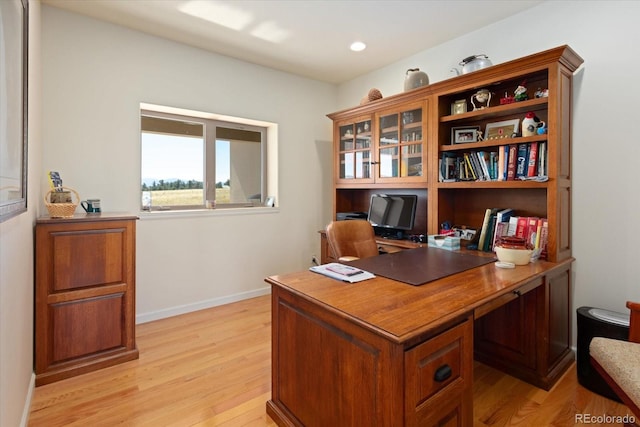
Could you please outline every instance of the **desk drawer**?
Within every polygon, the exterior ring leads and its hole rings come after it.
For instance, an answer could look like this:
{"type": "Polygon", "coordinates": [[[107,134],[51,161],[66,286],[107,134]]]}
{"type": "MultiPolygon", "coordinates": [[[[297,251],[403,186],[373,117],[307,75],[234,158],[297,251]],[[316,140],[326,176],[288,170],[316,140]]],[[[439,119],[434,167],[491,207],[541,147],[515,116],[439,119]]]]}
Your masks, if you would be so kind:
{"type": "Polygon", "coordinates": [[[511,293],[505,294],[475,309],[474,316],[476,320],[498,308],[525,294],[543,284],[543,278],[538,278],[523,285],[511,293]]]}
{"type": "Polygon", "coordinates": [[[464,401],[471,398],[471,381],[473,356],[472,349],[472,320],[468,320],[423,343],[405,353],[405,390],[406,398],[405,405],[407,426],[436,424],[444,418],[464,419],[464,401]]]}

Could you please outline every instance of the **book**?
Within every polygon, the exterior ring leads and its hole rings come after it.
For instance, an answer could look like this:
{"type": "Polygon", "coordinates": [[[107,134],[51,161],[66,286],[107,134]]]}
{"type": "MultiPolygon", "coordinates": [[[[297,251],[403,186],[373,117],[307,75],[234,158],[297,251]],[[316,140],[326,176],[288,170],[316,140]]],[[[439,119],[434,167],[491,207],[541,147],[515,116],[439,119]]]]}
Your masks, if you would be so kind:
{"type": "Polygon", "coordinates": [[[541,253],[540,258],[543,259],[547,259],[547,249],[549,229],[548,228],[548,218],[541,218],[540,221],[541,222],[540,226],[539,239],[538,238],[539,244],[539,249],[541,249],[541,253]]]}
{"type": "Polygon", "coordinates": [[[470,179],[477,180],[478,178],[476,174],[475,173],[470,157],[468,153],[464,153],[463,155],[466,163],[468,167],[468,172],[470,173],[469,178],[470,179]]]}
{"type": "Polygon", "coordinates": [[[483,151],[478,151],[477,153],[479,164],[480,164],[484,180],[487,181],[491,180],[490,174],[489,171],[489,164],[488,153],[487,153],[483,151]]]}
{"type": "Polygon", "coordinates": [[[507,167],[507,180],[514,180],[516,177],[516,167],[518,151],[517,145],[513,144],[508,146],[509,150],[508,152],[507,167]]]}
{"type": "Polygon", "coordinates": [[[50,185],[52,190],[57,191],[62,191],[63,189],[63,184],[59,172],[53,171],[49,171],[48,176],[50,185]]]}
{"type": "Polygon", "coordinates": [[[485,210],[485,213],[482,226],[480,230],[480,234],[478,242],[478,250],[488,251],[489,243],[493,238],[493,230],[492,228],[495,223],[495,217],[498,211],[503,210],[500,208],[489,208],[485,210]],[[493,218],[493,224],[492,221],[492,216],[493,218]]]}
{"type": "Polygon", "coordinates": [[[514,210],[511,208],[507,208],[501,210],[497,212],[497,221],[500,222],[508,222],[511,217],[514,213],[514,210]]]}
{"type": "Polygon", "coordinates": [[[526,176],[527,155],[527,151],[528,145],[525,143],[517,145],[517,156],[516,165],[515,178],[519,178],[525,176],[526,176]]]}
{"type": "Polygon", "coordinates": [[[350,283],[354,283],[370,279],[376,277],[372,273],[350,266],[338,263],[330,263],[311,267],[308,270],[336,279],[350,283]]]}
{"type": "Polygon", "coordinates": [[[495,230],[494,235],[492,247],[492,250],[495,250],[495,246],[498,240],[502,237],[507,235],[507,233],[509,224],[508,220],[503,222],[496,222],[495,230]]]}
{"type": "Polygon", "coordinates": [[[526,236],[528,224],[528,217],[518,217],[514,236],[517,237],[521,238],[526,239],[526,236]]]}
{"type": "Polygon", "coordinates": [[[450,182],[455,181],[456,177],[455,173],[456,165],[456,158],[454,153],[447,152],[443,152],[441,161],[440,166],[441,182],[450,182]]]}
{"type": "Polygon", "coordinates": [[[495,232],[496,222],[496,217],[497,209],[492,209],[489,221],[487,228],[487,233],[482,250],[489,253],[493,248],[493,240],[495,232]]]}
{"type": "Polygon", "coordinates": [[[499,153],[493,151],[489,153],[489,164],[490,166],[489,171],[490,179],[493,180],[498,180],[498,159],[499,153]]]}
{"type": "Polygon", "coordinates": [[[527,217],[527,227],[525,233],[525,238],[528,244],[529,244],[533,247],[535,246],[538,223],[539,217],[527,217]]]}
{"type": "Polygon", "coordinates": [[[515,236],[516,234],[517,225],[519,220],[519,217],[513,216],[509,219],[509,225],[507,231],[506,236],[515,236]]]}
{"type": "Polygon", "coordinates": [[[538,142],[529,143],[528,154],[527,170],[526,177],[533,177],[537,176],[537,170],[538,162],[537,158],[538,152],[538,142]]]}
{"type": "Polygon", "coordinates": [[[547,156],[546,141],[542,141],[544,142],[540,142],[538,152],[538,176],[547,176],[547,156]]]}
{"type": "Polygon", "coordinates": [[[509,221],[513,214],[514,210],[510,208],[506,208],[501,210],[496,213],[495,225],[493,234],[492,239],[491,250],[493,250],[498,239],[502,237],[507,235],[509,223],[509,221]]]}

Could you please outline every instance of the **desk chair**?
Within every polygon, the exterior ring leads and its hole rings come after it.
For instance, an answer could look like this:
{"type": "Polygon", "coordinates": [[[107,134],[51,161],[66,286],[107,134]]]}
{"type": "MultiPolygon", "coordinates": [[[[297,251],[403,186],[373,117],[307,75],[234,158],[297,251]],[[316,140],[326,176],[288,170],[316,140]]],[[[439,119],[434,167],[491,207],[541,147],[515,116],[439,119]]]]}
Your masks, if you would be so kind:
{"type": "Polygon", "coordinates": [[[368,221],[364,220],[345,220],[331,222],[327,227],[326,232],[328,243],[335,257],[340,261],[352,261],[361,258],[375,256],[379,254],[378,247],[375,237],[374,229],[368,221]]]}
{"type": "Polygon", "coordinates": [[[629,341],[600,337],[594,337],[590,344],[590,360],[592,365],[635,416],[636,420],[640,419],[640,303],[627,302],[627,306],[631,311],[629,335],[629,341]]]}

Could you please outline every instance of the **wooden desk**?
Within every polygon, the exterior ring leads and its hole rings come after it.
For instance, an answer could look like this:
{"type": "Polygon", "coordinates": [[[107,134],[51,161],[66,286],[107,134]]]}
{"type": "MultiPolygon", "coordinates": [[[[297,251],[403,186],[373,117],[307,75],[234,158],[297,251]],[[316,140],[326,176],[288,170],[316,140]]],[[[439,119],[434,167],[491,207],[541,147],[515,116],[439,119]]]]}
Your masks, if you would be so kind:
{"type": "Polygon", "coordinates": [[[570,348],[570,271],[572,259],[561,263],[539,262],[509,270],[490,264],[447,277],[421,286],[413,286],[381,277],[353,284],[346,284],[308,271],[269,277],[265,280],[272,285],[272,398],[267,403],[267,412],[280,426],[360,426],[367,425],[388,426],[473,425],[472,374],[474,351],[477,359],[546,389],[550,388],[573,361],[574,355],[570,348]]]}

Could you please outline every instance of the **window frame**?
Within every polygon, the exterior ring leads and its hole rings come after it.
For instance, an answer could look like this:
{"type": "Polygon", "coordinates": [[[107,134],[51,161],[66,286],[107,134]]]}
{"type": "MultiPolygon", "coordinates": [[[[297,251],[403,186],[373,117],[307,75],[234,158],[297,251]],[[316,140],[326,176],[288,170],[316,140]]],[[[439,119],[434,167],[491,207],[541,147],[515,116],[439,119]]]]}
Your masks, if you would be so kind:
{"type": "MultiPolygon", "coordinates": [[[[216,140],[229,141],[231,145],[235,141],[245,141],[240,139],[217,138],[216,129],[218,127],[256,132],[260,134],[260,200],[257,204],[248,199],[244,202],[226,203],[214,203],[215,210],[240,209],[247,209],[262,206],[268,198],[273,198],[277,201],[276,192],[277,182],[273,182],[276,175],[269,171],[270,159],[277,149],[277,124],[273,123],[255,120],[163,106],[140,103],[140,165],[143,157],[142,146],[142,117],[150,117],[202,124],[203,128],[203,193],[204,197],[202,205],[171,205],[144,209],[140,200],[140,210],[144,212],[174,212],[197,211],[211,211],[208,201],[215,200],[216,184],[215,174],[216,162],[216,140]]],[[[140,169],[140,184],[142,181],[142,174],[140,169]]],[[[271,163],[275,164],[272,159],[271,163]]]]}

